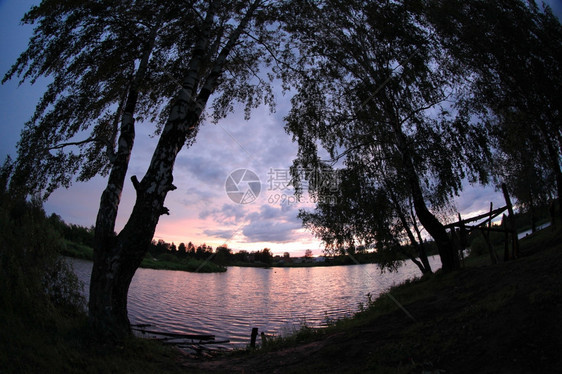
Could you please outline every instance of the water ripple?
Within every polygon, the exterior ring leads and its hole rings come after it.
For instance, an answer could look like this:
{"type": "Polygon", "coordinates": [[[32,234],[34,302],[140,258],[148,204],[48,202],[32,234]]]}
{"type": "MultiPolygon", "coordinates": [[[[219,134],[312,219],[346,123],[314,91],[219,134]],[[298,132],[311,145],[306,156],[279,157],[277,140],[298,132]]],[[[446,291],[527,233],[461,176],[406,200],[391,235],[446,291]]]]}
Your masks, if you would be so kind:
{"type": "MultiPolygon", "coordinates": [[[[257,327],[268,334],[281,335],[290,333],[302,326],[321,327],[326,325],[326,321],[351,315],[358,310],[359,305],[367,301],[367,293],[375,297],[393,285],[420,274],[415,265],[408,263],[397,273],[381,274],[377,266],[372,264],[352,266],[300,268],[283,268],[267,269],[230,267],[226,273],[205,274],[143,269],[137,271],[130,287],[128,304],[129,314],[132,323],[150,324],[159,329],[179,333],[190,333],[213,334],[222,339],[230,339],[232,345],[240,347],[249,344],[251,329],[257,327]]],[[[92,263],[84,260],[70,259],[75,271],[80,279],[86,283],[85,294],[87,298],[92,263]]],[[[434,257],[430,259],[433,269],[440,267],[439,259],[434,257]]]]}

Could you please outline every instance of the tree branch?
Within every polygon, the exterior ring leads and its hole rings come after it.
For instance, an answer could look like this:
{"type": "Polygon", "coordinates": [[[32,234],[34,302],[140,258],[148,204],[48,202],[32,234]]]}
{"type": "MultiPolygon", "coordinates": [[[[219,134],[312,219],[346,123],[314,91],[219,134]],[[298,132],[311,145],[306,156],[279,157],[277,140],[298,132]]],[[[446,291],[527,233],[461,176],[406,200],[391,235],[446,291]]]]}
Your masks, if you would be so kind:
{"type": "Polygon", "coordinates": [[[269,45],[257,38],[249,32],[245,32],[243,33],[252,39],[257,43],[263,47],[265,48],[265,49],[273,59],[278,67],[284,67],[294,72],[302,74],[303,72],[293,67],[293,65],[289,64],[286,62],[278,58],[275,52],[269,45]]]}
{"type": "Polygon", "coordinates": [[[87,143],[99,141],[100,139],[96,137],[92,137],[81,141],[64,143],[58,144],[47,148],[48,151],[56,149],[60,149],[69,146],[73,146],[85,144],[87,143]]]}

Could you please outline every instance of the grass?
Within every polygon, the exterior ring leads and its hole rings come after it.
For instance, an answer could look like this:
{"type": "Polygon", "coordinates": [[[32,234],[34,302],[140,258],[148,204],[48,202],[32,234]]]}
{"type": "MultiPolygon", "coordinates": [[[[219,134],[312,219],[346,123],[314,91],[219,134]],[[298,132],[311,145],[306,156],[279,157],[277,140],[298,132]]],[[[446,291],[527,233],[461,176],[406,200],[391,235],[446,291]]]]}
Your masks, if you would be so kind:
{"type": "Polygon", "coordinates": [[[223,272],[227,270],[226,268],[209,261],[193,259],[185,259],[170,261],[156,259],[147,257],[141,262],[141,267],[145,268],[167,270],[176,270],[192,272],[200,272],[204,273],[211,272],[223,272]]]}
{"type": "Polygon", "coordinates": [[[154,373],[158,372],[177,373],[183,372],[176,360],[177,352],[154,341],[133,338],[120,343],[103,343],[92,339],[93,334],[89,330],[85,316],[71,316],[59,315],[46,318],[36,317],[32,319],[0,313],[4,322],[0,334],[0,367],[2,373],[154,373]]]}
{"type": "Polygon", "coordinates": [[[62,254],[65,256],[82,259],[93,261],[93,250],[91,247],[81,244],[70,241],[66,239],[62,239],[64,244],[62,250],[62,254]]]}

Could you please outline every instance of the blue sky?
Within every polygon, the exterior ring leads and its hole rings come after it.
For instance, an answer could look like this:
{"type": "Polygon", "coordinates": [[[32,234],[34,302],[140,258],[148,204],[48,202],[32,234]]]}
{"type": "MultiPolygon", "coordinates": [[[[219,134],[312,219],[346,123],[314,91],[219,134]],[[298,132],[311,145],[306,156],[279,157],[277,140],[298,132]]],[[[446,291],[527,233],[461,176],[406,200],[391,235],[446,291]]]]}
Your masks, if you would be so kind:
{"type": "MultiPolygon", "coordinates": [[[[244,121],[242,109],[237,111],[216,125],[204,123],[193,146],[180,152],[174,171],[174,184],[179,188],[169,194],[165,205],[170,209],[170,216],[162,216],[154,238],[177,243],[183,242],[206,243],[214,247],[226,243],[233,249],[259,250],[268,247],[277,255],[289,250],[295,256],[303,255],[306,249],[311,249],[316,254],[321,254],[322,244],[309,233],[305,231],[296,216],[299,208],[312,208],[313,204],[295,203],[292,189],[284,188],[284,176],[296,153],[297,147],[285,132],[282,119],[289,109],[289,97],[278,95],[277,110],[273,114],[264,106],[254,111],[249,121],[244,121]],[[225,190],[225,183],[229,174],[240,167],[254,171],[261,181],[261,191],[256,200],[250,204],[240,205],[229,199],[225,190]]],[[[15,146],[24,123],[29,119],[47,81],[43,79],[32,86],[26,83],[18,87],[17,79],[0,86],[0,156],[3,160],[7,154],[15,155],[15,146]]],[[[104,179],[99,177],[85,183],[75,183],[71,188],[57,190],[45,204],[46,212],[59,214],[66,222],[89,226],[95,222],[99,199],[104,186],[104,179]]],[[[38,0],[0,0],[0,73],[4,74],[25,48],[32,31],[30,26],[21,26],[19,22],[22,16],[38,0]]],[[[481,213],[489,209],[490,201],[497,207],[504,204],[502,195],[491,188],[468,187],[456,201],[456,209],[465,216],[481,213]]],[[[157,140],[151,137],[153,126],[146,122],[137,125],[137,136],[128,174],[143,177],[157,140]]],[[[127,183],[118,217],[118,230],[125,224],[134,202],[134,189],[127,183]]],[[[560,1],[551,1],[555,14],[561,15],[562,7],[560,1]]]]}

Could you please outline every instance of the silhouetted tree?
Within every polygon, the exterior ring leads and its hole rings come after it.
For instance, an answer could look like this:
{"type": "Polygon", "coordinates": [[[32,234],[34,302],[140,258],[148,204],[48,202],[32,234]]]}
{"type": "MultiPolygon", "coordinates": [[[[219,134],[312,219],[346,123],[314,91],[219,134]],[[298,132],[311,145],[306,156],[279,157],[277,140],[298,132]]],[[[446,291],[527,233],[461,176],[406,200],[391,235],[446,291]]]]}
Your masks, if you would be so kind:
{"type": "Polygon", "coordinates": [[[94,250],[94,264],[90,286],[89,314],[96,330],[119,335],[130,332],[127,310],[127,293],[133,276],[149,247],[160,215],[169,213],[163,204],[168,192],[174,190],[172,171],[178,152],[193,142],[201,122],[203,112],[212,94],[217,94],[212,106],[214,119],[222,118],[233,109],[233,100],[245,103],[246,115],[261,102],[272,103],[271,91],[266,79],[259,78],[256,72],[270,61],[261,45],[281,42],[273,28],[269,26],[269,11],[274,12],[274,3],[267,1],[135,1],[103,2],[88,0],[72,4],[62,0],[49,0],[31,8],[22,21],[37,25],[28,47],[5,77],[4,81],[15,76],[33,82],[41,76],[51,76],[53,80],[37,106],[35,114],[24,129],[18,148],[14,186],[24,186],[24,190],[50,192],[59,186],[68,186],[76,173],[79,180],[87,180],[97,174],[109,175],[107,186],[102,195],[96,223],[94,250]],[[136,201],[131,214],[123,229],[115,236],[115,221],[135,136],[135,117],[159,122],[157,129],[159,140],[147,171],[142,180],[132,177],[136,193],[136,201]]]}
{"type": "Polygon", "coordinates": [[[187,249],[186,245],[182,242],[181,242],[178,247],[178,251],[177,253],[178,257],[182,258],[186,258],[188,254],[187,253],[187,249]]]}
{"type": "Polygon", "coordinates": [[[160,253],[168,253],[170,250],[170,245],[163,240],[164,239],[159,239],[157,242],[156,246],[157,246],[159,254],[160,253]]]}
{"type": "Polygon", "coordinates": [[[234,254],[234,257],[235,261],[244,262],[248,262],[249,260],[249,252],[245,250],[241,250],[234,254]]]}
{"type": "Polygon", "coordinates": [[[253,252],[255,261],[258,262],[268,265],[272,264],[273,257],[269,248],[265,248],[261,251],[253,252]]]}
{"type": "Polygon", "coordinates": [[[188,244],[187,248],[187,252],[188,252],[190,257],[195,257],[195,248],[194,244],[190,241],[188,244]]]}
{"type": "MultiPolygon", "coordinates": [[[[287,120],[287,130],[298,144],[298,155],[292,170],[297,189],[300,180],[308,178],[310,194],[322,201],[324,188],[312,179],[341,159],[346,168],[366,175],[365,181],[387,195],[388,201],[393,188],[396,196],[409,196],[420,223],[437,243],[444,271],[460,267],[456,251],[443,225],[436,217],[436,211],[447,205],[451,197],[460,191],[463,179],[469,177],[473,181],[487,179],[486,161],[488,154],[485,133],[463,113],[455,110],[454,103],[463,87],[465,77],[435,39],[432,28],[420,15],[421,3],[404,1],[382,2],[353,1],[349,2],[320,1],[288,9],[287,29],[293,33],[295,42],[291,47],[300,51],[300,58],[289,74],[297,88],[287,120]],[[326,150],[333,162],[321,161],[322,150],[326,150]]],[[[355,251],[355,245],[346,250],[355,251]]]]}
{"type": "Polygon", "coordinates": [[[204,259],[205,257],[209,257],[207,255],[207,248],[206,244],[203,244],[198,246],[195,253],[197,259],[204,259]]]}
{"type": "Polygon", "coordinates": [[[232,255],[231,252],[232,252],[230,248],[229,248],[225,245],[216,248],[216,252],[214,257],[213,260],[214,262],[220,265],[224,265],[230,263],[232,255]]]}
{"type": "MultiPolygon", "coordinates": [[[[85,301],[81,291],[83,286],[73,271],[71,264],[60,254],[64,246],[60,229],[60,221],[54,216],[47,217],[39,199],[27,200],[15,195],[4,185],[0,184],[0,285],[0,309],[4,316],[20,315],[24,324],[28,321],[33,324],[40,320],[44,323],[51,323],[61,317],[83,312],[85,301]]],[[[5,172],[9,172],[10,163],[6,162],[0,170],[0,177],[6,176],[5,172]]],[[[13,322],[3,321],[4,325],[13,322]]]]}
{"type": "Polygon", "coordinates": [[[555,190],[560,198],[562,189],[562,122],[561,118],[562,104],[560,98],[562,94],[562,26],[549,7],[542,9],[535,1],[513,0],[491,2],[483,0],[466,1],[448,0],[444,1],[427,1],[428,16],[452,58],[460,62],[472,77],[471,95],[465,101],[466,108],[475,116],[481,116],[486,122],[501,154],[497,156],[504,162],[496,169],[501,182],[509,182],[510,192],[516,195],[519,201],[529,206],[535,205],[535,201],[543,200],[555,190]]]}

